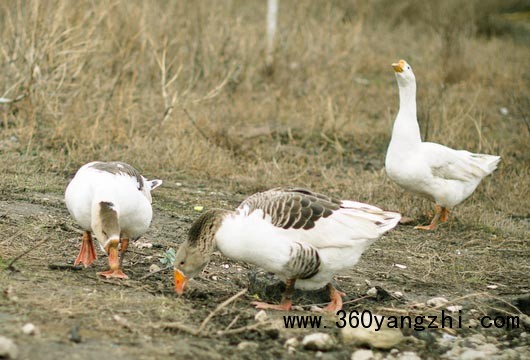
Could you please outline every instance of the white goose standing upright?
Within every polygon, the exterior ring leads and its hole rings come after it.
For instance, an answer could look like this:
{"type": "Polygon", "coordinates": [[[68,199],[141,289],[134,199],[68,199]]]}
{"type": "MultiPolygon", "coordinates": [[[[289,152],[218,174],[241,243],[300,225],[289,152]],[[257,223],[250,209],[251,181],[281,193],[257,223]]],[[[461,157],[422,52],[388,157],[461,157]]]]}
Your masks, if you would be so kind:
{"type": "Polygon", "coordinates": [[[484,177],[492,173],[496,168],[500,160],[499,156],[472,153],[464,150],[455,150],[432,142],[422,142],[416,112],[416,80],[411,67],[404,59],[391,65],[394,69],[399,88],[400,108],[394,124],[391,140],[386,155],[385,165],[388,176],[399,185],[408,190],[423,195],[436,203],[435,214],[430,224],[426,226],[417,226],[416,228],[426,230],[434,230],[440,221],[444,222],[448,220],[448,214],[449,210],[463,201],[471,195],[484,177]]]}
{"type": "Polygon", "coordinates": [[[135,240],[148,230],[152,217],[151,191],[162,184],[161,180],[146,180],[134,167],[122,162],[101,162],[97,161],[86,164],[79,169],[67,188],[65,194],[65,202],[72,217],[84,230],[81,248],[74,264],[77,265],[81,263],[86,267],[90,265],[96,260],[97,256],[91,234],[94,233],[103,251],[108,253],[110,270],[98,274],[105,277],[128,278],[121,269],[124,254],[127,248],[129,239],[135,240]]]}
{"type": "Polygon", "coordinates": [[[257,308],[284,310],[289,310],[292,304],[291,299],[295,287],[313,290],[328,286],[331,302],[325,310],[336,311],[342,308],[342,293],[336,290],[330,282],[334,274],[355,265],[367,247],[388,231],[396,226],[401,216],[397,212],[385,211],[372,205],[346,200],[337,200],[308,190],[295,188],[278,188],[255,194],[243,201],[235,211],[216,209],[204,213],[195,221],[190,230],[188,239],[180,247],[177,253],[175,263],[175,286],[177,293],[182,294],[189,278],[198,274],[207,264],[212,253],[217,249],[229,258],[254,264],[274,273],[287,284],[279,306],[260,302],[253,303],[257,308]]]}

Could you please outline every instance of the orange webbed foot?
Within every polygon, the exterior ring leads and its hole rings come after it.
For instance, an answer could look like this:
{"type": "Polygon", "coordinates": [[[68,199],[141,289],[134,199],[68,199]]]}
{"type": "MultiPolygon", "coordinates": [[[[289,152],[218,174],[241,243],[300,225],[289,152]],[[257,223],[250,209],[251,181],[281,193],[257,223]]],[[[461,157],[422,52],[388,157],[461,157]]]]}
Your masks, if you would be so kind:
{"type": "Polygon", "coordinates": [[[89,266],[97,259],[97,255],[90,231],[84,231],[82,241],[81,248],[79,254],[74,262],[74,266],[75,265],[83,264],[85,268],[89,266]]]}
{"type": "Polygon", "coordinates": [[[109,278],[115,278],[126,279],[130,278],[120,269],[111,270],[113,269],[106,271],[102,272],[98,272],[97,275],[102,276],[108,279],[109,278]]]}

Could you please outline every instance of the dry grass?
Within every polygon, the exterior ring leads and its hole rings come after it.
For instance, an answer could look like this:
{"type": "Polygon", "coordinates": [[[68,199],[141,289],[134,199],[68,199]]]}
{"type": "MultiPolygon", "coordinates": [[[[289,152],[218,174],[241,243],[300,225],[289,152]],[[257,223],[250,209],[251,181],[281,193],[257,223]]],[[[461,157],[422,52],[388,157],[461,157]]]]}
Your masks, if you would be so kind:
{"type": "Polygon", "coordinates": [[[414,67],[418,80],[420,121],[425,138],[459,148],[502,155],[502,167],[481,186],[477,194],[457,211],[463,222],[521,233],[528,226],[527,221],[512,222],[511,216],[527,217],[529,188],[529,128],[528,47],[510,39],[508,30],[504,38],[484,37],[492,16],[506,10],[521,9],[521,2],[515,1],[462,2],[411,1],[395,2],[346,1],[281,3],[274,73],[265,72],[265,5],[260,2],[235,1],[217,2],[163,2],[123,1],[105,2],[52,0],[9,2],[0,4],[0,53],[2,94],[6,99],[27,95],[18,102],[0,105],[2,134],[0,151],[7,160],[1,167],[17,172],[16,164],[40,156],[42,172],[60,172],[65,178],[84,162],[96,159],[121,159],[168,181],[183,176],[245,193],[281,184],[299,185],[400,209],[416,217],[430,206],[420,199],[403,193],[384,178],[383,159],[398,105],[397,87],[389,63],[405,57],[414,67]],[[499,107],[508,107],[508,117],[499,114],[499,107]]]}

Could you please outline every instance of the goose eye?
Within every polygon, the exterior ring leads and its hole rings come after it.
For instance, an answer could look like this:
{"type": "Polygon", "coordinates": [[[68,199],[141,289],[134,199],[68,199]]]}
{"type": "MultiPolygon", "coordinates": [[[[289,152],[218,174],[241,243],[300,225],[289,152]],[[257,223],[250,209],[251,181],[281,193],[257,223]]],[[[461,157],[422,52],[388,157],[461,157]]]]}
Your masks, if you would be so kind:
{"type": "Polygon", "coordinates": [[[182,260],[179,265],[181,266],[185,264],[184,260],[183,262],[182,260]]]}

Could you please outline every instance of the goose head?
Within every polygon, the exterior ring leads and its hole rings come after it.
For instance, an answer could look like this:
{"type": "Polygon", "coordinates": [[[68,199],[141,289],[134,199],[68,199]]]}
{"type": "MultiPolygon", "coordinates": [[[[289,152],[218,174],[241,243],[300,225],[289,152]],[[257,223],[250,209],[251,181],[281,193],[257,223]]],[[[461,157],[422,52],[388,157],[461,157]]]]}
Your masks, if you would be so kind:
{"type": "Polygon", "coordinates": [[[174,265],[174,278],[175,290],[179,295],[183,294],[189,279],[199,274],[208,263],[216,247],[215,239],[216,233],[220,226],[225,215],[229,211],[218,209],[212,209],[202,214],[192,225],[188,234],[188,238],[179,248],[176,255],[174,265]]]}
{"type": "Polygon", "coordinates": [[[175,290],[178,295],[182,295],[187,286],[188,281],[199,274],[204,268],[210,260],[210,256],[200,251],[198,247],[192,245],[187,241],[182,244],[177,252],[174,265],[174,278],[175,290]]]}
{"type": "Polygon", "coordinates": [[[399,87],[406,87],[410,85],[415,84],[415,77],[411,66],[404,60],[399,60],[397,63],[393,63],[392,66],[395,72],[396,77],[399,87]]]}

